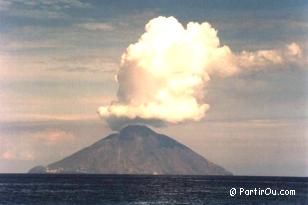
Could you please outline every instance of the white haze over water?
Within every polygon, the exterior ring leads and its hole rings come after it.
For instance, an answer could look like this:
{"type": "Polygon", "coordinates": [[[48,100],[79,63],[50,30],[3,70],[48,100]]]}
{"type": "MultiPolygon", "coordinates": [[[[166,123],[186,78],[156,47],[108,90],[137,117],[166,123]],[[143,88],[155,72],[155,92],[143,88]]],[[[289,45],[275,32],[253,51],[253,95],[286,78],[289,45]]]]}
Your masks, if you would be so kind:
{"type": "Polygon", "coordinates": [[[137,43],[131,44],[122,55],[120,67],[116,79],[119,87],[116,100],[107,105],[99,107],[98,112],[101,117],[109,122],[111,128],[117,128],[131,122],[145,122],[143,123],[158,125],[162,123],[170,123],[174,124],[185,121],[198,121],[204,117],[206,112],[210,107],[204,95],[208,84],[212,76],[218,76],[222,78],[238,74],[247,70],[256,70],[267,69],[271,66],[287,64],[298,64],[302,63],[303,55],[302,50],[299,45],[293,42],[282,47],[268,50],[234,52],[229,46],[220,44],[220,40],[218,36],[218,31],[207,22],[201,23],[189,22],[185,28],[175,17],[161,17],[163,16],[152,19],[145,25],[145,32],[140,38],[137,43]]]}

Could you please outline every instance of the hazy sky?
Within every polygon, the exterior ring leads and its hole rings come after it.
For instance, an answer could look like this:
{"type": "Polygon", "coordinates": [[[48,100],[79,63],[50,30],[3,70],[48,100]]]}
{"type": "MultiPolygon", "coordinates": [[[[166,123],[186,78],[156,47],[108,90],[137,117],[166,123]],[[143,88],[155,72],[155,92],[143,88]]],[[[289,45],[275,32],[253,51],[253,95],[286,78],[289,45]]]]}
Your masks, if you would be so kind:
{"type": "Polygon", "coordinates": [[[158,128],[158,131],[168,134],[209,159],[223,166],[236,174],[251,175],[285,175],[308,176],[308,103],[308,71],[307,67],[308,25],[307,21],[308,5],[307,1],[267,1],[262,4],[258,1],[198,1],[159,0],[153,1],[100,1],[48,0],[42,1],[18,0],[0,1],[0,172],[22,172],[38,164],[46,165],[84,147],[107,135],[110,131],[104,120],[100,120],[96,112],[99,106],[106,105],[116,97],[118,86],[114,78],[119,68],[120,57],[129,44],[135,43],[144,31],[144,26],[149,20],[158,16],[175,16],[184,26],[189,22],[209,22],[217,31],[222,45],[227,44],[234,52],[279,49],[290,43],[294,42],[301,47],[304,57],[302,63],[274,65],[260,71],[245,72],[228,78],[213,77],[209,83],[206,92],[206,101],[211,107],[203,120],[158,128]]]}

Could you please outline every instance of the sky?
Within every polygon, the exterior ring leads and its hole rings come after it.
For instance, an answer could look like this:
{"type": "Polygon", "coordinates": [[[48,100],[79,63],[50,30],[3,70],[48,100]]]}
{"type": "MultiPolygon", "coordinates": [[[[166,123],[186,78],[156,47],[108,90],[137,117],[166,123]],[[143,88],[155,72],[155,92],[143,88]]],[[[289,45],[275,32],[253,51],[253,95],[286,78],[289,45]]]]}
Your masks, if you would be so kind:
{"type": "Polygon", "coordinates": [[[38,164],[47,165],[91,144],[112,132],[106,120],[99,117],[96,110],[101,106],[108,106],[110,102],[119,100],[117,94],[120,83],[115,80],[115,76],[121,68],[121,56],[129,45],[136,43],[145,30],[145,26],[150,20],[159,16],[173,16],[185,27],[188,22],[209,23],[216,31],[221,45],[227,45],[240,60],[244,50],[254,55],[263,50],[276,51],[279,55],[291,42],[301,47],[302,57],[294,62],[261,64],[262,69],[255,68],[226,77],[212,75],[210,81],[205,81],[206,89],[202,90],[206,103],[211,106],[200,120],[175,123],[167,123],[160,127],[153,127],[158,131],[164,133],[186,145],[203,156],[236,174],[245,175],[308,176],[308,93],[307,89],[308,79],[307,61],[308,29],[307,17],[308,9],[307,1],[252,1],[237,0],[223,1],[177,1],[173,0],[143,1],[113,1],[47,0],[43,1],[17,0],[0,0],[0,172],[24,172],[38,164]]]}

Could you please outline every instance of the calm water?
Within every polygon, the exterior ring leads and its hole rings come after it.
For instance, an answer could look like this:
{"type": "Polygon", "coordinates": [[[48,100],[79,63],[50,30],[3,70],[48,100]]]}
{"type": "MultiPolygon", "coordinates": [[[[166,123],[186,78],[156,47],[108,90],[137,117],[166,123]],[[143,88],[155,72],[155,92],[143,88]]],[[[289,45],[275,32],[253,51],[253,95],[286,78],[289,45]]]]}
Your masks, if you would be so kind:
{"type": "Polygon", "coordinates": [[[308,178],[255,177],[227,177],[183,176],[162,176],[128,175],[42,175],[20,174],[0,174],[0,204],[38,204],[42,205],[61,204],[101,204],[105,205],[144,204],[234,204],[238,205],[243,204],[273,204],[277,205],[290,204],[308,204],[308,178]],[[256,188],[264,189],[269,188],[272,190],[296,190],[296,196],[269,196],[265,195],[259,196],[251,196],[239,195],[239,188],[252,189],[256,188]],[[231,188],[236,188],[237,192],[235,196],[231,197],[229,193],[231,188]]]}

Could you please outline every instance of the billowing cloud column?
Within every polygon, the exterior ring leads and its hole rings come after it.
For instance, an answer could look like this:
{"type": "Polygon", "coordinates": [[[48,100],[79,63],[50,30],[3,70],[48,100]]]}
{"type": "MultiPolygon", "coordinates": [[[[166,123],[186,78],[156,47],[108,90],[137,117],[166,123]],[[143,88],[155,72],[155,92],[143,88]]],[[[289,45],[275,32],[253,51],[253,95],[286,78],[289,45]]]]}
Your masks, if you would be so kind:
{"type": "Polygon", "coordinates": [[[244,52],[234,55],[228,46],[221,46],[216,30],[207,22],[201,24],[192,22],[188,23],[186,29],[173,17],[158,17],[150,21],[145,27],[145,32],[140,38],[137,43],[130,45],[122,56],[120,68],[116,78],[119,86],[118,95],[118,99],[107,106],[103,106],[98,109],[99,115],[111,123],[124,123],[126,121],[159,121],[163,122],[176,123],[188,120],[199,120],[204,117],[205,113],[210,107],[203,98],[203,92],[211,75],[230,76],[244,69],[256,67],[263,67],[267,64],[271,64],[284,63],[286,57],[292,57],[293,60],[301,55],[301,51],[297,44],[290,44],[288,48],[284,51],[272,50],[252,52],[244,52]]]}

